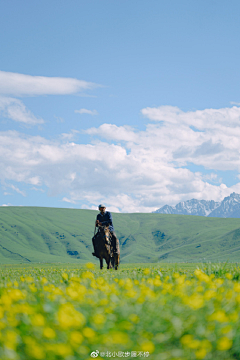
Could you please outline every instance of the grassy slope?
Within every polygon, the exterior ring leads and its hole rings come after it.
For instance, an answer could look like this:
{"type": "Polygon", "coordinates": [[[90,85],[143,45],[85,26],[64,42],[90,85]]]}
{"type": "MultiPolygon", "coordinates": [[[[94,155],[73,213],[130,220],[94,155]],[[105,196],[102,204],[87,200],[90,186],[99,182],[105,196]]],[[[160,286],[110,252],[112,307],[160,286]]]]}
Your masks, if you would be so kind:
{"type": "MultiPolygon", "coordinates": [[[[149,214],[113,214],[114,226],[121,244],[121,258],[122,262],[193,261],[200,261],[204,259],[214,261],[238,261],[240,257],[240,226],[239,219],[207,218],[203,217],[179,215],[149,214]]],[[[27,207],[0,207],[0,263],[58,262],[78,262],[93,261],[91,239],[93,235],[95,219],[98,211],[84,210],[27,207]],[[77,251],[79,255],[69,255],[67,251],[73,252],[77,251]]]]}

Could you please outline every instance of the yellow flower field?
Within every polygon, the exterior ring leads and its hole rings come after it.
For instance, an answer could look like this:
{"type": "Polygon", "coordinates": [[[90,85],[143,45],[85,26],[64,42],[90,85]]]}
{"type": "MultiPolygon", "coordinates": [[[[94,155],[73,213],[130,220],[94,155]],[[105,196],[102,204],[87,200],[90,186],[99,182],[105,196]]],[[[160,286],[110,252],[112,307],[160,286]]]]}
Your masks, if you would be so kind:
{"type": "Polygon", "coordinates": [[[129,359],[138,358],[154,360],[172,360],[200,359],[227,360],[240,359],[240,331],[239,327],[240,305],[240,285],[239,280],[240,268],[236,265],[223,266],[219,265],[204,266],[188,268],[183,266],[164,266],[153,264],[149,267],[137,265],[125,266],[118,270],[100,270],[90,263],[85,266],[74,266],[67,268],[58,266],[12,267],[0,267],[0,360],[31,360],[36,359],[59,360],[124,358],[129,359]]]}

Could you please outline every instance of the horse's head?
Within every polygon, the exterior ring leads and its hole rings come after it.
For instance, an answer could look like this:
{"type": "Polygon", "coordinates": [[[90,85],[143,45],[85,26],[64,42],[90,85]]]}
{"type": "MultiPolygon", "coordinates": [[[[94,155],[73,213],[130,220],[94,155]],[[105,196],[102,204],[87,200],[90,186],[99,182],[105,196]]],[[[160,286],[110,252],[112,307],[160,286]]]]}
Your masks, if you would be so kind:
{"type": "Polygon", "coordinates": [[[98,227],[100,234],[105,240],[106,243],[109,243],[110,241],[110,233],[109,226],[101,226],[99,225],[98,227]]]}

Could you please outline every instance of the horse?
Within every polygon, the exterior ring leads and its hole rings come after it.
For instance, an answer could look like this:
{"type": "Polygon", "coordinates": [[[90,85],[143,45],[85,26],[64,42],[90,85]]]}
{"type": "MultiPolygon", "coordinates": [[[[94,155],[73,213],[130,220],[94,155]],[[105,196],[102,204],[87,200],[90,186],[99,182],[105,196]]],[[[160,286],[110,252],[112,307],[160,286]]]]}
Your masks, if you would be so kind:
{"type": "Polygon", "coordinates": [[[115,268],[116,271],[118,268],[120,257],[119,244],[117,248],[118,249],[118,253],[114,253],[113,250],[113,245],[111,241],[111,233],[108,226],[102,226],[98,225],[98,231],[96,235],[95,234],[92,240],[94,248],[95,253],[94,251],[93,255],[99,258],[100,262],[100,269],[104,268],[103,267],[103,259],[105,259],[107,265],[107,269],[114,268],[115,268]]]}

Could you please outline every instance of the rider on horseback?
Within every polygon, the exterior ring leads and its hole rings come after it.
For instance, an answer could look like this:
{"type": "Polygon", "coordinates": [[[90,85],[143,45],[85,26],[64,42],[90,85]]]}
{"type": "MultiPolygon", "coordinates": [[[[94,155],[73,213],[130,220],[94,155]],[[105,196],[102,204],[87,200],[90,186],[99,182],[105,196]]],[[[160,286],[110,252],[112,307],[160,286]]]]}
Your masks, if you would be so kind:
{"type": "MultiPolygon", "coordinates": [[[[110,212],[106,211],[106,206],[102,204],[100,204],[99,207],[100,212],[97,216],[96,223],[96,227],[101,226],[108,226],[111,236],[111,241],[113,248],[113,253],[119,253],[118,244],[118,240],[115,233],[112,220],[112,216],[110,212]]],[[[94,256],[97,256],[95,255],[97,254],[93,253],[94,256]]]]}

